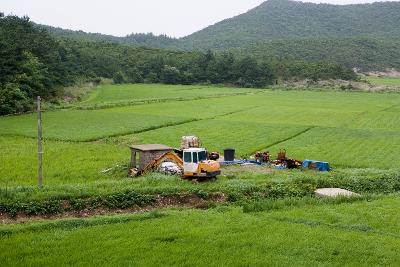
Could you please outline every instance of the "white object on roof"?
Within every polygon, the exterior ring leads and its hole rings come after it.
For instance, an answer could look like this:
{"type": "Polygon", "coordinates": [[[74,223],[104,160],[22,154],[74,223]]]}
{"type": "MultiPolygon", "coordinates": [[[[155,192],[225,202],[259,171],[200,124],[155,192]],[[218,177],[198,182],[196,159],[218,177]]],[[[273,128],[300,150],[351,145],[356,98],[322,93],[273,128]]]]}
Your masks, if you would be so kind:
{"type": "Polygon", "coordinates": [[[181,149],[195,148],[199,148],[201,143],[200,139],[196,136],[182,136],[181,143],[181,149]]]}

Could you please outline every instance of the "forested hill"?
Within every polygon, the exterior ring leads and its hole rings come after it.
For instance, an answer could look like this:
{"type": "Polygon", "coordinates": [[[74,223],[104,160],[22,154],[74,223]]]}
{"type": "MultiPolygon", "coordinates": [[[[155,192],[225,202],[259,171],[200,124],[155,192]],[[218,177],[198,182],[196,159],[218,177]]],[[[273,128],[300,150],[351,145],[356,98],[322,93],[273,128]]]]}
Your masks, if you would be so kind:
{"type": "Polygon", "coordinates": [[[185,37],[178,39],[172,38],[165,35],[156,36],[151,33],[143,33],[131,34],[124,37],[119,37],[97,33],[88,33],[81,31],[73,31],[39,24],[53,35],[91,41],[102,41],[159,48],[179,48],[187,50],[200,49],[211,49],[224,50],[232,48],[240,48],[249,44],[281,40],[314,39],[329,39],[338,40],[346,38],[368,37],[379,38],[387,37],[391,38],[400,36],[400,28],[397,22],[400,21],[400,2],[379,2],[371,4],[343,5],[320,4],[306,3],[290,0],[268,0],[259,6],[241,15],[225,20],[185,37]]]}
{"type": "Polygon", "coordinates": [[[306,3],[287,0],[269,0],[244,14],[228,19],[181,39],[175,39],[164,35],[156,36],[150,33],[146,34],[133,34],[123,37],[118,37],[96,33],[86,33],[82,31],[74,31],[40,25],[55,36],[72,38],[78,40],[109,42],[135,46],[140,46],[186,50],[201,50],[230,51],[236,54],[251,55],[258,57],[281,58],[299,60],[327,62],[353,68],[358,68],[364,71],[392,68],[400,69],[400,28],[398,24],[400,20],[400,2],[380,2],[372,4],[363,4],[339,6],[335,5],[306,3]]]}
{"type": "Polygon", "coordinates": [[[177,48],[178,39],[172,38],[165,35],[161,35],[157,36],[151,33],[142,33],[130,34],[124,37],[119,37],[98,33],[89,33],[79,30],[79,31],[64,29],[58,27],[54,27],[46,25],[37,24],[37,26],[46,30],[50,33],[56,36],[61,37],[73,38],[73,39],[89,41],[97,41],[114,43],[130,45],[137,46],[142,46],[156,48],[170,48],[174,47],[177,48]]]}
{"type": "Polygon", "coordinates": [[[387,37],[400,36],[400,28],[398,22],[400,18],[400,2],[379,2],[372,4],[344,5],[316,4],[286,0],[268,0],[259,6],[241,15],[225,20],[186,37],[180,40],[180,46],[188,48],[217,49],[239,47],[250,42],[270,41],[274,40],[306,38],[337,38],[362,36],[375,37],[387,37]]]}
{"type": "Polygon", "coordinates": [[[309,61],[318,61],[334,63],[351,68],[357,68],[361,71],[369,71],[391,69],[400,69],[400,38],[349,37],[347,38],[320,38],[280,40],[250,43],[231,50],[234,54],[248,55],[250,54],[257,57],[271,57],[302,60],[309,61]]]}

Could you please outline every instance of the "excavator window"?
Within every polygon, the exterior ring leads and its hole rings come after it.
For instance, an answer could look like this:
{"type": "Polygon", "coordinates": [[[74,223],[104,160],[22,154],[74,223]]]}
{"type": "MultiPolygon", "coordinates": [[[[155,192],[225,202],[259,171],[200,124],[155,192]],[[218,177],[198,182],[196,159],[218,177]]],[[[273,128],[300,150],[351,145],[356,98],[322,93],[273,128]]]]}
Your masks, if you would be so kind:
{"type": "Polygon", "coordinates": [[[201,161],[207,160],[206,152],[204,151],[200,151],[198,154],[198,160],[201,161]]]}
{"type": "Polygon", "coordinates": [[[189,163],[193,162],[192,161],[192,153],[190,152],[184,152],[184,162],[189,163]]]}
{"type": "Polygon", "coordinates": [[[197,152],[193,152],[193,163],[198,163],[198,156],[197,152]]]}

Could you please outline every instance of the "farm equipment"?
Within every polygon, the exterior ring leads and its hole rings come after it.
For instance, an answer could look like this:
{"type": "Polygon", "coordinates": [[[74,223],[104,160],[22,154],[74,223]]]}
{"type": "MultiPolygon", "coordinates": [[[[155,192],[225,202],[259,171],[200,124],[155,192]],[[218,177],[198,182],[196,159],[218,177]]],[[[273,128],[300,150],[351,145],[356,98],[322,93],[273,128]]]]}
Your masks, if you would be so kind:
{"type": "Polygon", "coordinates": [[[270,163],[276,168],[283,169],[289,168],[287,169],[292,169],[299,168],[302,166],[302,162],[298,160],[294,159],[287,158],[286,154],[286,150],[281,150],[278,152],[277,159],[275,160],[271,160],[270,152],[269,151],[261,152],[256,152],[255,156],[254,157],[256,162],[261,163],[259,164],[270,163]]]}
{"type": "MultiPolygon", "coordinates": [[[[138,176],[157,169],[167,173],[172,173],[181,174],[186,178],[210,178],[215,177],[221,173],[220,165],[217,161],[208,159],[206,149],[197,147],[200,145],[200,140],[194,136],[190,136],[188,137],[182,137],[181,148],[180,150],[175,149],[162,145],[155,144],[134,146],[131,147],[131,168],[129,174],[132,176],[138,176]],[[139,154],[139,167],[137,163],[137,154],[139,154]]],[[[220,156],[216,153],[211,153],[212,157],[210,158],[217,158],[220,156]]]]}
{"type": "Polygon", "coordinates": [[[295,159],[291,159],[286,157],[286,150],[281,150],[278,152],[277,159],[278,160],[273,161],[274,165],[279,168],[284,168],[293,169],[300,168],[302,165],[302,161],[297,160],[295,159]]]}
{"type": "Polygon", "coordinates": [[[174,162],[182,171],[183,176],[187,178],[191,177],[196,178],[210,178],[215,177],[221,173],[219,163],[215,161],[211,160],[207,160],[207,154],[205,148],[190,148],[183,150],[183,158],[179,157],[176,153],[172,152],[167,152],[148,164],[141,172],[140,175],[144,174],[148,172],[156,169],[161,166],[162,162],[174,162]]]}
{"type": "Polygon", "coordinates": [[[269,151],[264,151],[266,152],[256,152],[255,156],[255,160],[260,163],[269,163],[270,161],[270,155],[269,151]]]}
{"type": "Polygon", "coordinates": [[[209,152],[208,158],[211,160],[217,161],[220,157],[220,154],[217,152],[211,152],[210,154],[209,152]]]}
{"type": "Polygon", "coordinates": [[[281,150],[278,152],[277,161],[280,163],[284,163],[285,160],[286,162],[286,150],[281,150]]]}

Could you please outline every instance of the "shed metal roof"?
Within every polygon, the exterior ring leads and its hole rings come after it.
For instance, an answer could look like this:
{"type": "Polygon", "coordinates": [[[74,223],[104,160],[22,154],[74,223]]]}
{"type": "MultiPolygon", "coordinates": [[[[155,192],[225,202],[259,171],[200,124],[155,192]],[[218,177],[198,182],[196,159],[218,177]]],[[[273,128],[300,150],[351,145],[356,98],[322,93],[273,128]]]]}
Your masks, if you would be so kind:
{"type": "Polygon", "coordinates": [[[129,148],[134,149],[140,151],[157,151],[168,150],[172,150],[174,149],[165,145],[159,144],[145,144],[143,145],[138,145],[132,146],[129,148]]]}

